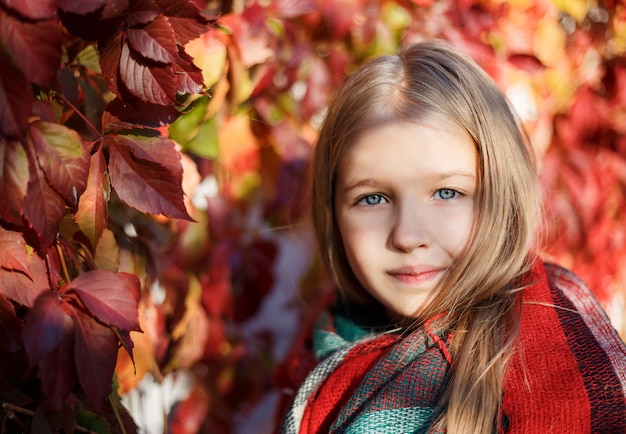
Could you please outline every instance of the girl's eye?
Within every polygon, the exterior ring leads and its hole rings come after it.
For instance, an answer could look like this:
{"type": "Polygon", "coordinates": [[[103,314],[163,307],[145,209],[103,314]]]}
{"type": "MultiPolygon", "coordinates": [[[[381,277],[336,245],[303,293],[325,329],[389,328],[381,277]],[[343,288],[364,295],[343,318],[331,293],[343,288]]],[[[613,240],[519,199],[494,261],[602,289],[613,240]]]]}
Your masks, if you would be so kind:
{"type": "Polygon", "coordinates": [[[459,196],[460,193],[458,191],[451,189],[447,189],[443,188],[445,189],[440,189],[435,192],[435,197],[438,199],[446,200],[450,200],[455,198],[459,196]]]}
{"type": "Polygon", "coordinates": [[[381,204],[386,203],[386,199],[382,195],[376,194],[371,194],[361,198],[357,203],[359,204],[370,205],[377,205],[381,204]]]}

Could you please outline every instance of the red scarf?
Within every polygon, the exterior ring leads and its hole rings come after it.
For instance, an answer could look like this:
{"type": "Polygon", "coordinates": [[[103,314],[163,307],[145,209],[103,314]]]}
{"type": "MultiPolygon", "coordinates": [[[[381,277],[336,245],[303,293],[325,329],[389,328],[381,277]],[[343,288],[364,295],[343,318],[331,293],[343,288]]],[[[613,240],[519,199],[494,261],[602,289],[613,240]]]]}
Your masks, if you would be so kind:
{"type": "MultiPolygon", "coordinates": [[[[506,433],[534,434],[555,433],[626,433],[626,347],[589,291],[574,275],[557,266],[538,264],[533,271],[537,283],[523,290],[522,300],[523,304],[518,346],[507,367],[503,386],[502,419],[506,433]]],[[[339,349],[320,363],[303,384],[283,424],[282,433],[370,432],[435,432],[430,425],[437,415],[437,406],[451,362],[447,348],[445,331],[427,327],[403,338],[387,334],[350,342],[342,341],[335,330],[326,332],[325,339],[339,349]]]]}

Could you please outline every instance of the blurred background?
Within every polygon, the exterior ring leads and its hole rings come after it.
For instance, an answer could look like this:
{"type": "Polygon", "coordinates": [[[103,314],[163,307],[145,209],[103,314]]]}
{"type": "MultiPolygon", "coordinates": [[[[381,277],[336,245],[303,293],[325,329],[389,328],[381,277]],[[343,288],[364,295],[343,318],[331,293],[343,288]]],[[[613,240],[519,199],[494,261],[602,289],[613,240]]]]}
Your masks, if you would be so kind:
{"type": "MultiPolygon", "coordinates": [[[[626,31],[625,0],[256,0],[117,0],[12,2],[0,0],[0,103],[14,109],[0,111],[0,150],[7,169],[10,156],[25,168],[20,194],[9,193],[4,169],[0,216],[3,228],[46,258],[46,269],[29,247],[27,265],[1,266],[0,277],[22,270],[25,275],[42,276],[44,292],[58,284],[65,312],[81,324],[79,311],[91,314],[90,324],[125,325],[134,345],[132,361],[123,332],[115,366],[115,388],[142,433],[273,433],[296,388],[314,363],[308,348],[310,329],[334,289],[317,262],[308,215],[308,169],[317,134],[329,99],[350,71],[367,60],[427,38],[442,38],[475,59],[493,78],[509,98],[526,127],[538,158],[544,192],[546,257],[574,271],[590,286],[623,339],[626,335],[626,31]],[[54,137],[46,129],[27,133],[31,111],[41,119],[64,125],[58,137],[79,137],[90,146],[93,161],[84,165],[81,203],[70,188],[57,216],[38,226],[25,184],[37,166],[16,150],[29,148],[30,136],[39,147],[39,185],[54,184],[52,164],[45,165],[40,137],[54,137]],[[72,279],[93,267],[131,273],[139,277],[139,333],[127,322],[104,322],[104,312],[88,309],[72,295],[72,279]],[[129,169],[119,169],[122,159],[138,171],[134,186],[149,178],[154,187],[161,177],[182,180],[182,193],[163,193],[161,208],[149,207],[143,188],[127,188],[129,169]],[[99,191],[86,176],[89,167],[100,167],[99,191]],[[35,62],[50,55],[45,44],[53,44],[58,60],[35,62]],[[205,29],[192,4],[212,19],[205,29]],[[188,56],[166,41],[174,34],[188,56]],[[176,114],[155,109],[177,103],[176,114]],[[32,89],[38,101],[21,106],[32,89]],[[96,203],[103,209],[81,208],[85,203],[96,203]],[[105,193],[105,204],[92,192],[105,193]],[[13,202],[25,210],[11,212],[13,202]],[[37,44],[28,40],[42,32],[37,44]],[[43,67],[51,76],[38,76],[43,67]],[[135,101],[132,114],[127,101],[135,101]]],[[[29,299],[0,286],[13,305],[0,296],[0,323],[18,330],[1,336],[19,336],[24,315],[28,331],[45,324],[36,314],[26,315],[41,287],[29,299]],[[1,321],[18,316],[19,322],[1,321]]],[[[33,402],[12,389],[0,397],[19,414],[38,420],[37,400],[29,385],[17,385],[33,402]]],[[[110,356],[77,335],[87,350],[74,356],[93,355],[94,365],[110,356]]],[[[78,380],[71,369],[67,390],[57,396],[64,401],[78,380]]],[[[24,334],[30,358],[38,349],[32,334],[24,334]]],[[[59,372],[39,362],[39,371],[54,379],[59,372]]],[[[0,346],[1,354],[17,354],[17,344],[0,346]]],[[[109,420],[121,420],[111,397],[109,420]]],[[[90,375],[78,373],[81,386],[85,390],[90,375]]],[[[13,380],[4,367],[0,382],[13,380]]],[[[106,396],[107,377],[97,390],[106,396]]],[[[25,367],[21,361],[10,366],[16,372],[25,367]]],[[[8,357],[1,356],[0,366],[10,365],[8,357]]],[[[127,287],[115,289],[129,299],[127,287]]]]}
{"type": "Polygon", "coordinates": [[[186,186],[195,223],[175,225],[176,240],[161,253],[160,274],[141,304],[143,334],[135,336],[137,375],[131,375],[125,355],[121,352],[117,370],[125,400],[137,422],[157,433],[166,419],[171,432],[217,432],[262,433],[273,431],[284,405],[312,362],[305,348],[308,330],[332,289],[314,262],[312,237],[307,222],[307,171],[318,128],[327,103],[347,73],[366,60],[426,38],[443,38],[476,59],[509,97],[526,126],[539,160],[545,195],[546,252],[555,261],[575,271],[592,288],[623,338],[626,288],[626,206],[626,4],[622,1],[562,0],[440,0],[386,1],[356,0],[283,0],[252,2],[237,1],[207,5],[220,11],[215,28],[186,46],[211,90],[211,97],[197,97],[188,112],[169,127],[169,135],[196,164],[189,164],[186,186]],[[156,405],[162,406],[167,418],[154,419],[156,405]]]}

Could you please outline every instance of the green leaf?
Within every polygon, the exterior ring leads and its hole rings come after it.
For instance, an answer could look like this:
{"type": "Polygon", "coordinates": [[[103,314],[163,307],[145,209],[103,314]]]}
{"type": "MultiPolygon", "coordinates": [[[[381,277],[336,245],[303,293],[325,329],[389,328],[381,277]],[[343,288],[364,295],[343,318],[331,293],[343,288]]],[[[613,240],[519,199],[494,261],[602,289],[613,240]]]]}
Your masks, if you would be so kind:
{"type": "Polygon", "coordinates": [[[200,128],[198,132],[183,148],[183,149],[201,157],[212,159],[216,159],[219,156],[217,130],[215,119],[212,119],[205,122],[200,128]]]}
{"type": "Polygon", "coordinates": [[[76,410],[76,420],[78,425],[91,431],[100,434],[107,434],[111,433],[110,428],[108,424],[105,419],[96,413],[84,410],[76,410]]]}
{"type": "Polygon", "coordinates": [[[177,118],[169,127],[169,138],[184,146],[196,135],[204,120],[207,110],[208,102],[208,98],[199,98],[191,104],[188,111],[177,118]]]}
{"type": "Polygon", "coordinates": [[[76,62],[81,66],[85,67],[87,70],[95,72],[99,74],[101,73],[100,62],[100,58],[99,54],[95,45],[89,45],[79,53],[76,58],[76,62]]]}

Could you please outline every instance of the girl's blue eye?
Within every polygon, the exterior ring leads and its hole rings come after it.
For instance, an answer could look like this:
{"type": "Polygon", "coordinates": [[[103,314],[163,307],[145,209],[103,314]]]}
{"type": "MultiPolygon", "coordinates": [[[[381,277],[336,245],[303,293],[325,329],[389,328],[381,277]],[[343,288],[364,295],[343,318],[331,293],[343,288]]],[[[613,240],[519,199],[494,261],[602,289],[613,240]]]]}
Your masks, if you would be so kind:
{"type": "Polygon", "coordinates": [[[382,195],[376,194],[372,194],[362,197],[358,202],[359,204],[372,205],[378,205],[386,202],[386,200],[382,195]]]}
{"type": "Polygon", "coordinates": [[[450,189],[439,189],[441,190],[437,190],[435,194],[438,199],[447,200],[453,199],[457,197],[459,194],[456,190],[450,189]]]}

